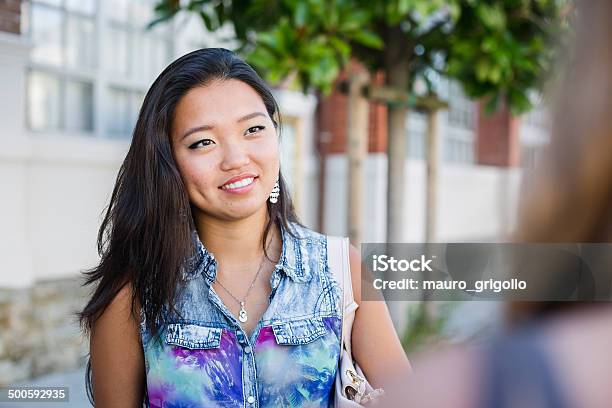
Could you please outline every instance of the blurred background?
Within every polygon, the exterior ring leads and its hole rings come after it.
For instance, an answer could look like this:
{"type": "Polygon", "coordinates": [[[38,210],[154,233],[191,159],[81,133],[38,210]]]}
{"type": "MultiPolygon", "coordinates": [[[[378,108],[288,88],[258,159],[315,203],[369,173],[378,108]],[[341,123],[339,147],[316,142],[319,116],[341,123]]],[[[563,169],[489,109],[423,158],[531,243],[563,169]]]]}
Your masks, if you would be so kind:
{"type": "MultiPolygon", "coordinates": [[[[73,313],[81,308],[91,288],[81,288],[80,272],[97,264],[96,235],[119,168],[129,146],[133,126],[147,88],[166,65],[183,54],[201,47],[223,47],[237,51],[272,85],[282,111],[281,164],[299,215],[308,227],[327,234],[349,236],[355,246],[363,242],[504,242],[512,231],[521,192],[549,139],[547,83],[557,75],[555,61],[571,29],[572,5],[570,1],[448,1],[402,0],[371,2],[354,0],[298,1],[0,0],[0,138],[0,184],[2,188],[0,250],[0,386],[23,384],[70,385],[72,406],[84,406],[84,368],[89,344],[81,335],[73,313]]],[[[388,302],[394,321],[408,355],[441,343],[479,341],[497,329],[500,319],[499,306],[492,302],[450,302],[437,304],[388,302]]]]}

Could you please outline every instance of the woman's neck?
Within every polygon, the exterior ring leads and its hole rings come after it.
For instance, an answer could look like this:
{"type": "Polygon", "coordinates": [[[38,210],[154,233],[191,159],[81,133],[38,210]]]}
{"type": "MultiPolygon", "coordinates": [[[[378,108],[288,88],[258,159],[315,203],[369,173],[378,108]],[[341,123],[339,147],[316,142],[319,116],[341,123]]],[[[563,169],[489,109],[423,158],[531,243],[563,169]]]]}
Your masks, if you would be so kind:
{"type": "MultiPolygon", "coordinates": [[[[263,232],[268,221],[268,210],[264,207],[262,211],[242,220],[228,221],[205,216],[196,217],[196,228],[201,241],[209,252],[213,253],[216,259],[227,267],[242,267],[260,261],[263,254],[263,248],[262,244],[263,232]]],[[[266,246],[270,257],[274,257],[277,251],[272,248],[278,247],[274,243],[280,243],[280,236],[276,228],[272,227],[268,234],[266,246]]]]}

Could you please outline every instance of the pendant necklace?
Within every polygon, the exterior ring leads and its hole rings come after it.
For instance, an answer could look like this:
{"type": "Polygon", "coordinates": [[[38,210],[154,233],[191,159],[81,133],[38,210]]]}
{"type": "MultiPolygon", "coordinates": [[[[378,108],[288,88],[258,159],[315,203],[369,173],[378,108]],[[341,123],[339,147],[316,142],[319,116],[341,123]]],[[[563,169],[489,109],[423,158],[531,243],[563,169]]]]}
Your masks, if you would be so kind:
{"type": "Polygon", "coordinates": [[[220,281],[219,279],[215,279],[223,289],[234,299],[240,304],[240,309],[238,319],[240,322],[244,323],[248,321],[248,315],[245,306],[246,301],[250,292],[253,287],[256,280],[261,271],[265,258],[265,252],[263,257],[262,255],[262,259],[258,269],[248,289],[246,294],[242,300],[233,295],[220,281]]]}

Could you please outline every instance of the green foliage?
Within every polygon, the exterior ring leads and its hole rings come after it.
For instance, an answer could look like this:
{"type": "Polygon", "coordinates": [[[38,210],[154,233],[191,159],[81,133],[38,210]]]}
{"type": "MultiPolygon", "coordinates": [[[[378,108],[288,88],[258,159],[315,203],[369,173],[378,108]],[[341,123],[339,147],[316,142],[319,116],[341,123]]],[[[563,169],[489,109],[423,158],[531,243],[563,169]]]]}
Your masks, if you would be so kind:
{"type": "Polygon", "coordinates": [[[560,14],[567,2],[563,1],[545,0],[536,1],[526,0],[498,1],[467,1],[461,10],[461,14],[449,40],[450,44],[446,71],[449,76],[456,78],[463,84],[466,91],[471,97],[488,97],[490,101],[488,105],[488,110],[493,110],[504,97],[515,114],[523,113],[532,107],[527,95],[531,89],[541,89],[544,79],[551,75],[552,68],[558,48],[554,45],[557,40],[562,38],[568,27],[560,14]]]}
{"type": "Polygon", "coordinates": [[[439,309],[437,314],[428,320],[425,308],[425,303],[421,302],[415,307],[408,309],[407,325],[401,339],[402,346],[406,353],[414,353],[426,348],[432,348],[432,344],[446,342],[450,339],[443,333],[450,317],[451,311],[448,305],[439,309]]]}
{"type": "Polygon", "coordinates": [[[427,73],[434,71],[458,79],[470,96],[489,98],[492,110],[500,100],[506,100],[515,113],[525,112],[531,106],[526,94],[532,89],[537,89],[542,85],[541,79],[550,74],[555,55],[554,39],[568,30],[560,13],[570,0],[390,0],[384,1],[352,0],[192,0],[186,2],[163,0],[157,3],[155,24],[172,18],[179,12],[196,13],[208,30],[215,31],[225,24],[232,24],[240,45],[237,50],[269,81],[275,84],[288,77],[294,77],[304,92],[313,87],[328,94],[335,79],[350,57],[356,57],[372,70],[387,70],[401,59],[407,60],[409,83],[419,76],[427,79],[427,73]],[[390,42],[400,45],[400,50],[390,50],[390,42]],[[401,41],[390,41],[401,35],[401,41]]]}
{"type": "Polygon", "coordinates": [[[258,34],[258,45],[246,57],[247,61],[257,69],[266,73],[266,78],[274,84],[289,76],[292,72],[296,72],[302,86],[305,90],[312,85],[329,92],[332,83],[339,73],[340,67],[348,58],[350,50],[346,44],[337,38],[331,39],[321,35],[314,36],[307,42],[301,41],[307,26],[302,26],[302,30],[294,30],[288,18],[282,18],[274,29],[258,34]]]}
{"type": "Polygon", "coordinates": [[[285,12],[271,28],[255,33],[251,51],[246,54],[246,59],[260,71],[265,73],[267,79],[273,83],[278,82],[292,73],[296,74],[299,83],[305,92],[312,86],[327,94],[331,92],[331,88],[342,67],[347,63],[351,53],[350,40],[377,50],[383,45],[379,37],[365,28],[369,17],[364,11],[354,9],[350,1],[344,0],[323,1],[317,0],[286,0],[282,3],[286,8],[285,12]]]}

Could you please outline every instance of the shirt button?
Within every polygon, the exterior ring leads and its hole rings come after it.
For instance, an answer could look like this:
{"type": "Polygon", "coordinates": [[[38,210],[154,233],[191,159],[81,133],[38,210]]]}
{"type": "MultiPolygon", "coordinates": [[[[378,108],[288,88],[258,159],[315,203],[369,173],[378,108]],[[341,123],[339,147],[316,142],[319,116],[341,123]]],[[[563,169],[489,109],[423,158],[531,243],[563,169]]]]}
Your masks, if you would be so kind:
{"type": "Polygon", "coordinates": [[[255,398],[253,396],[249,396],[247,399],[247,401],[249,404],[253,404],[255,402],[255,398]]]}
{"type": "Polygon", "coordinates": [[[251,348],[250,346],[246,346],[244,349],[245,354],[246,353],[250,353],[251,352],[251,348]]]}

